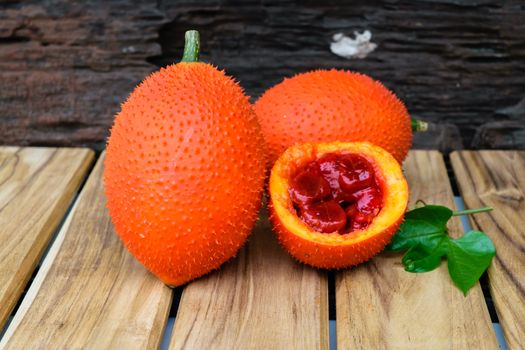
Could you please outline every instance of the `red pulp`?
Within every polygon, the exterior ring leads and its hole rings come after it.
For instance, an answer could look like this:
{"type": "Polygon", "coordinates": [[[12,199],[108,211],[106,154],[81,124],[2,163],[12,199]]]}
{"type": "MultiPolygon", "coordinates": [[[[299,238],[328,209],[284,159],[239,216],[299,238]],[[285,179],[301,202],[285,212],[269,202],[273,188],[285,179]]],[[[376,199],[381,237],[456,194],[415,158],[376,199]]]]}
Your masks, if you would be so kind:
{"type": "Polygon", "coordinates": [[[345,234],[368,227],[371,222],[381,209],[383,204],[381,188],[378,183],[373,166],[368,160],[357,154],[327,154],[311,162],[297,170],[292,179],[289,190],[290,195],[295,208],[301,220],[316,231],[325,233],[337,232],[341,234],[345,234]]]}

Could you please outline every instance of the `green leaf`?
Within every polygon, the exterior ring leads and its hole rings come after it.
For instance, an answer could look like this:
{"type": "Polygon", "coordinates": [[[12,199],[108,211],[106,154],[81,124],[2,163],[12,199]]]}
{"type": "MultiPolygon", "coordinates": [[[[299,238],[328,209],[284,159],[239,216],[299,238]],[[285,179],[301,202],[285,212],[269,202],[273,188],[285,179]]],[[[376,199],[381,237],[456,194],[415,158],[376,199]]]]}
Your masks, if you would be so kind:
{"type": "Polygon", "coordinates": [[[450,276],[457,287],[462,290],[465,296],[470,288],[473,287],[485,270],[487,269],[495,255],[495,247],[491,240],[485,233],[478,231],[470,231],[466,234],[458,239],[448,241],[448,268],[450,276]]]}
{"type": "Polygon", "coordinates": [[[444,236],[433,249],[429,250],[419,244],[409,249],[402,259],[406,271],[414,273],[428,272],[433,270],[439,266],[443,256],[447,254],[449,236],[444,236]]]}
{"type": "Polygon", "coordinates": [[[477,281],[490,264],[495,254],[495,248],[489,237],[480,231],[471,231],[461,238],[453,239],[448,236],[447,223],[452,216],[469,215],[492,210],[492,208],[483,208],[471,209],[455,212],[445,206],[427,205],[410,211],[406,213],[405,220],[387,248],[394,251],[407,251],[402,260],[407,272],[426,272],[434,270],[439,266],[442,259],[446,256],[448,260],[448,267],[451,278],[457,287],[466,295],[468,291],[477,281]]]}
{"type": "Polygon", "coordinates": [[[452,216],[453,212],[448,208],[443,206],[427,205],[426,206],[412,210],[406,213],[404,222],[401,225],[399,230],[396,234],[387,248],[394,251],[407,250],[419,244],[427,251],[432,250],[443,238],[447,233],[446,225],[448,221],[452,216]]]}
{"type": "Polygon", "coordinates": [[[413,220],[420,220],[425,221],[431,223],[445,225],[452,216],[453,212],[452,210],[444,206],[436,205],[426,205],[422,207],[408,211],[404,217],[413,220]]]}

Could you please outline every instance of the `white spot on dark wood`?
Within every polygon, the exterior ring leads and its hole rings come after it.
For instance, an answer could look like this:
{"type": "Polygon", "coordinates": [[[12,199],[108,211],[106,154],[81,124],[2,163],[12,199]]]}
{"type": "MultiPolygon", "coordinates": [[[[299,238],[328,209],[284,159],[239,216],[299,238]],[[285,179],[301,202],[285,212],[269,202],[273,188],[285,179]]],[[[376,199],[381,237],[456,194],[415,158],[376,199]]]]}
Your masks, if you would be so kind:
{"type": "Polygon", "coordinates": [[[371,42],[372,35],[369,30],[366,30],[360,34],[358,31],[354,31],[355,38],[353,39],[341,33],[334,34],[332,38],[334,40],[330,45],[330,50],[337,55],[349,59],[357,58],[362,59],[377,48],[377,44],[371,42]]]}

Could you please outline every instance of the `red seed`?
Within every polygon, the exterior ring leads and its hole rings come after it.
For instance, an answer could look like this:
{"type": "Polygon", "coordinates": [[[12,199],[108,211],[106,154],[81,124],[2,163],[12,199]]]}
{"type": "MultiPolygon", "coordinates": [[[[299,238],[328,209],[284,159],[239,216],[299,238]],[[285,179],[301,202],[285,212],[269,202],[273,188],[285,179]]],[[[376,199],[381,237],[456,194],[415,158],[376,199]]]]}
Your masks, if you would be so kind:
{"type": "Polygon", "coordinates": [[[372,214],[377,215],[382,205],[382,196],[378,189],[373,187],[369,187],[354,193],[354,196],[357,201],[357,206],[359,211],[365,214],[372,214]]]}
{"type": "Polygon", "coordinates": [[[374,185],[374,169],[366,159],[358,155],[352,155],[348,154],[341,156],[339,161],[346,171],[340,172],[339,185],[342,190],[346,192],[354,192],[374,185]]]}
{"type": "Polygon", "coordinates": [[[337,155],[333,154],[328,154],[320,158],[317,162],[319,164],[320,170],[324,177],[329,182],[330,186],[333,190],[339,189],[339,179],[340,173],[345,170],[338,161],[337,155]]]}
{"type": "Polygon", "coordinates": [[[290,194],[293,201],[297,204],[301,205],[321,200],[331,194],[331,189],[329,184],[323,177],[319,171],[312,168],[306,169],[297,175],[292,181],[292,185],[290,189],[290,194]]]}
{"type": "Polygon", "coordinates": [[[313,204],[301,209],[300,213],[300,217],[304,222],[317,231],[325,233],[335,232],[343,229],[346,225],[346,215],[342,208],[335,201],[331,200],[330,201],[317,203],[313,204]]]}

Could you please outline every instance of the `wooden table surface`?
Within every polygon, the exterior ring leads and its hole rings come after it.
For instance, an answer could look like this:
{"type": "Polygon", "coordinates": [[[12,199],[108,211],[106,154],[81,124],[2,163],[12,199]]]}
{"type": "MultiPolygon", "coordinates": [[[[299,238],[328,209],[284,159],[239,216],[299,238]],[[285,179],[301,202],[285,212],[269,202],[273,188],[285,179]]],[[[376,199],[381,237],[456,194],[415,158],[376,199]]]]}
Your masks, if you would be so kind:
{"type": "MultiPolygon", "coordinates": [[[[160,346],[175,293],[148,272],[124,249],[115,233],[105,206],[102,177],[104,153],[95,162],[93,152],[87,149],[0,147],[0,327],[7,327],[0,341],[0,349],[121,349],[155,349],[160,346]]],[[[335,273],[335,283],[330,282],[331,274],[299,264],[281,249],[272,233],[266,216],[263,211],[250,239],[237,257],[218,270],[183,287],[169,345],[169,349],[329,349],[329,308],[336,308],[337,349],[499,349],[485,298],[479,284],[473,287],[466,297],[452,285],[445,264],[427,274],[411,274],[404,271],[399,254],[385,253],[358,267],[335,273]]],[[[490,290],[507,344],[511,350],[525,347],[525,151],[462,151],[451,154],[451,161],[460,191],[468,207],[493,206],[494,212],[470,217],[474,226],[485,231],[495,242],[498,253],[488,273],[490,290]]],[[[420,199],[430,203],[454,206],[453,194],[443,156],[435,151],[412,151],[403,166],[411,189],[411,204],[420,199]]],[[[450,227],[453,236],[462,235],[461,223],[456,218],[450,227]]]]}

